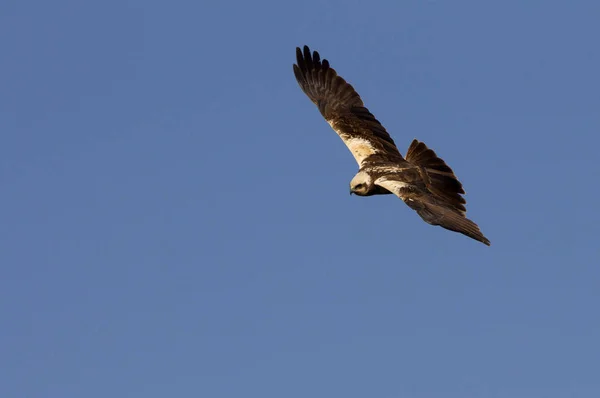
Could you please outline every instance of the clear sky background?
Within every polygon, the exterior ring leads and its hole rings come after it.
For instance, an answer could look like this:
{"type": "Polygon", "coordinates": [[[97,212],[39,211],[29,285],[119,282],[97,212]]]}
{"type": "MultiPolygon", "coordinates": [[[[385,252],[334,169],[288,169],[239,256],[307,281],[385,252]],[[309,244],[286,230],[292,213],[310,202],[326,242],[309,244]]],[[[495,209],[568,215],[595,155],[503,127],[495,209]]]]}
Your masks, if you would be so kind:
{"type": "Polygon", "coordinates": [[[247,1],[3,1],[0,7],[0,394],[3,398],[216,397],[304,398],[309,397],[482,397],[600,397],[600,199],[598,155],[600,124],[600,3],[596,1],[247,1]],[[452,166],[467,190],[468,214],[492,241],[491,247],[425,223],[395,196],[364,198],[348,195],[348,183],[358,169],[351,155],[299,88],[292,72],[296,46],[306,44],[317,50],[358,90],[366,105],[386,127],[404,154],[413,137],[424,141],[452,166]]]}

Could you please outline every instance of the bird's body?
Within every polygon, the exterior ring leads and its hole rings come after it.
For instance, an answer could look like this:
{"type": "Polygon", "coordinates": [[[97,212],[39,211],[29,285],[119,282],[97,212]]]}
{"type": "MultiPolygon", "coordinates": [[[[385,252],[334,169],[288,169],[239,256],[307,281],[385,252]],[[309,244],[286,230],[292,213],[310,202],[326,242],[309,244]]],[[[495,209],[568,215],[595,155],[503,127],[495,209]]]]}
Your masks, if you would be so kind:
{"type": "Polygon", "coordinates": [[[421,142],[413,140],[404,158],[400,153],[394,142],[380,122],[370,113],[353,87],[337,74],[326,59],[321,62],[319,54],[315,50],[312,54],[306,45],[303,51],[297,47],[297,62],[294,66],[294,73],[301,88],[304,92],[318,108],[322,115],[347,146],[359,165],[359,171],[351,181],[350,186],[351,193],[361,196],[395,194],[420,215],[422,219],[428,223],[461,233],[489,246],[490,241],[483,235],[476,224],[465,217],[466,210],[463,187],[451,169],[436,153],[421,142]]]}

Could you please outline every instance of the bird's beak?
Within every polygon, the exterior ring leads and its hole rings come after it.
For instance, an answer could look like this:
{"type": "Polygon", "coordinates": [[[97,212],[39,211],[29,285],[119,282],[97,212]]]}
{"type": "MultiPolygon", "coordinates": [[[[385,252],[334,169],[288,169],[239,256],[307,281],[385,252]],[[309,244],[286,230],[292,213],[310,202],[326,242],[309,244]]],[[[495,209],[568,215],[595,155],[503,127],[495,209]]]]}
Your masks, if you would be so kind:
{"type": "Polygon", "coordinates": [[[354,193],[351,187],[349,192],[351,196],[353,193],[354,193]]]}

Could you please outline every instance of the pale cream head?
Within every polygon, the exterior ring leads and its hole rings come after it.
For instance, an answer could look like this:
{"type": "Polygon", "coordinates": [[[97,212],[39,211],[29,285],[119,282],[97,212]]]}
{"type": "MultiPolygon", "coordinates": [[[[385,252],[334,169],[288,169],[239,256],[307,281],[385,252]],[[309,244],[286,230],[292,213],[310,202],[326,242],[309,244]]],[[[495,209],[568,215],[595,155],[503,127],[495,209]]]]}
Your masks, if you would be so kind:
{"type": "Polygon", "coordinates": [[[360,196],[364,196],[370,191],[373,186],[373,181],[370,175],[364,171],[359,171],[350,182],[350,193],[356,194],[360,196]]]}

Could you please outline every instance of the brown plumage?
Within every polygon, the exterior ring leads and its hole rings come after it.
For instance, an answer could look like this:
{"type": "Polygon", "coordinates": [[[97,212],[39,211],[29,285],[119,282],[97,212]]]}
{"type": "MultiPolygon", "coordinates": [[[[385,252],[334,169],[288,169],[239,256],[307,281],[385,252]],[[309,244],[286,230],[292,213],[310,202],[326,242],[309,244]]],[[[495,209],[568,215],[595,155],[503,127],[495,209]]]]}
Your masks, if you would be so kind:
{"type": "Polygon", "coordinates": [[[465,193],[461,183],[454,174],[453,170],[431,149],[430,149],[423,143],[414,139],[408,149],[406,156],[407,161],[419,167],[419,171],[427,187],[433,194],[438,196],[444,200],[447,204],[451,205],[460,212],[465,213],[466,211],[465,205],[466,201],[461,195],[465,193]]]}
{"type": "Polygon", "coordinates": [[[294,74],[302,90],[317,107],[322,115],[347,146],[359,165],[359,171],[351,182],[351,192],[361,196],[367,196],[392,193],[399,197],[427,223],[440,226],[446,229],[461,233],[490,246],[490,241],[482,234],[477,225],[466,217],[466,202],[462,195],[466,192],[452,170],[434,151],[418,140],[413,140],[406,153],[406,158],[402,157],[393,140],[382,125],[364,105],[360,97],[353,87],[337,74],[326,59],[321,60],[317,51],[312,52],[305,45],[303,49],[296,48],[297,63],[293,65],[294,74]]]}

